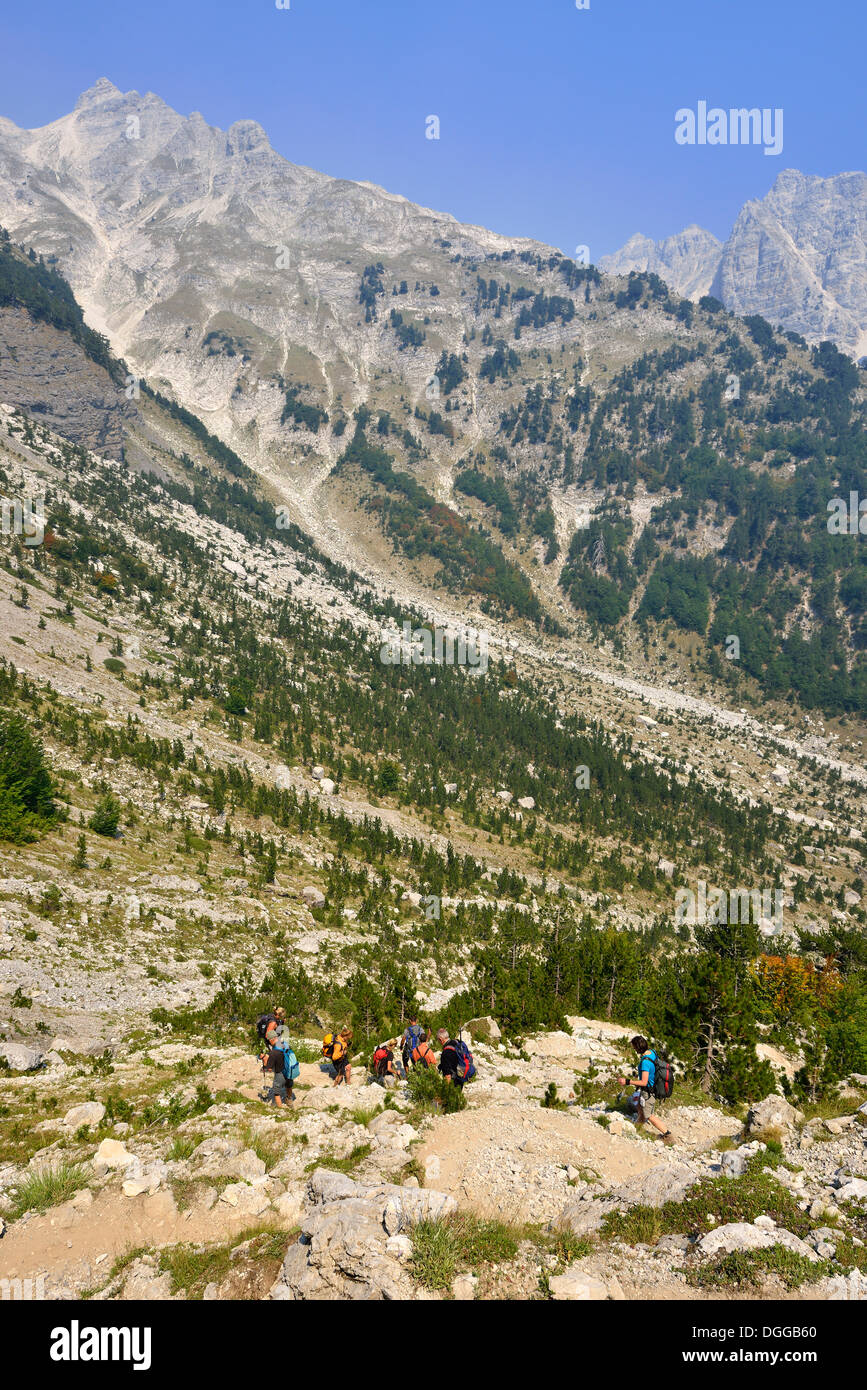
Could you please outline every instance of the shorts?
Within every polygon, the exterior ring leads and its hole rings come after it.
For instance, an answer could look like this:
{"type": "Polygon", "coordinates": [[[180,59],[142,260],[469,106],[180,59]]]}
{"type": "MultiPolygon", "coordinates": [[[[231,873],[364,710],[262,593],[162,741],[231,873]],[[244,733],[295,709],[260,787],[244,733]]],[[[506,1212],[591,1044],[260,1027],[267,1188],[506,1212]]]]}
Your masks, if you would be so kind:
{"type": "Polygon", "coordinates": [[[283,1073],[274,1073],[273,1080],[266,1097],[267,1101],[272,1102],[278,1098],[285,1101],[293,1099],[292,1083],[288,1081],[283,1073]]]}
{"type": "Polygon", "coordinates": [[[646,1120],[654,1113],[656,1101],[655,1096],[651,1093],[640,1092],[638,1096],[638,1114],[641,1119],[646,1120]]]}

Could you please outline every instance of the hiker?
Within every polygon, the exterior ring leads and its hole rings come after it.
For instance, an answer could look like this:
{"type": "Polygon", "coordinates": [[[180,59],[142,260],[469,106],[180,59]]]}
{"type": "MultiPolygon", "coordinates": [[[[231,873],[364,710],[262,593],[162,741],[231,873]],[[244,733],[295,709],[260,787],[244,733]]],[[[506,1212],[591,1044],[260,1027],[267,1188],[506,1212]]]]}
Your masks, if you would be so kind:
{"type": "Polygon", "coordinates": [[[299,1073],[299,1066],[293,1050],[287,1044],[274,1046],[263,1062],[263,1068],[267,1078],[269,1072],[273,1078],[270,1089],[262,1098],[281,1109],[285,1104],[293,1105],[295,1101],[294,1092],[294,1082],[299,1073]]]}
{"type": "Polygon", "coordinates": [[[408,1075],[410,1062],[413,1058],[413,1054],[419,1043],[426,1039],[426,1032],[419,1024],[417,1018],[412,1016],[401,1038],[401,1056],[405,1075],[408,1075]]]}
{"type": "Polygon", "coordinates": [[[345,1027],[332,1041],[330,1058],[336,1074],[333,1085],[350,1084],[351,1070],[349,1048],[352,1038],[352,1030],[345,1027]]]}
{"type": "Polygon", "coordinates": [[[397,1046],[397,1039],[390,1039],[386,1043],[378,1045],[373,1054],[371,1064],[371,1070],[375,1079],[381,1082],[383,1086],[387,1088],[394,1085],[396,1078],[394,1062],[394,1050],[397,1046]]]}
{"type": "Polygon", "coordinates": [[[424,1032],[420,1041],[413,1050],[411,1056],[414,1067],[437,1067],[437,1059],[429,1040],[429,1034],[424,1032]]]}
{"type": "Polygon", "coordinates": [[[269,1050],[273,1048],[276,1042],[283,1038],[286,1025],[286,1011],[282,1006],[278,1006],[271,1012],[260,1015],[256,1022],[257,1034],[267,1045],[269,1050]]]}
{"type": "Polygon", "coordinates": [[[475,1077],[475,1068],[471,1052],[465,1043],[460,1039],[451,1039],[445,1029],[440,1029],[437,1035],[442,1047],[439,1064],[439,1070],[446,1081],[462,1089],[465,1082],[475,1077]]]}
{"type": "Polygon", "coordinates": [[[636,1126],[641,1127],[644,1123],[648,1123],[661,1134],[664,1143],[671,1146],[674,1142],[673,1136],[662,1120],[654,1115],[656,1100],[654,1089],[656,1080],[657,1064],[661,1062],[656,1051],[649,1048],[648,1039],[639,1035],[631,1039],[631,1046],[639,1055],[638,1076],[633,1078],[620,1077],[618,1082],[622,1086],[633,1085],[637,1087],[632,1099],[636,1105],[636,1126]]]}

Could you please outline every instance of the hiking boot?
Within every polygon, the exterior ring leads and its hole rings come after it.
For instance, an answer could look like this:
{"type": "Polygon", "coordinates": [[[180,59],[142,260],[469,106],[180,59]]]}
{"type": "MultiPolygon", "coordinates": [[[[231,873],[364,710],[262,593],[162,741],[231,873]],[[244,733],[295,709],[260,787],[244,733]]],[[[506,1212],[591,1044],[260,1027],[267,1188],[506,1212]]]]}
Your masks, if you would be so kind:
{"type": "Polygon", "coordinates": [[[675,1142],[674,1137],[671,1132],[672,1131],[667,1131],[662,1137],[663,1143],[668,1146],[672,1146],[675,1142]]]}

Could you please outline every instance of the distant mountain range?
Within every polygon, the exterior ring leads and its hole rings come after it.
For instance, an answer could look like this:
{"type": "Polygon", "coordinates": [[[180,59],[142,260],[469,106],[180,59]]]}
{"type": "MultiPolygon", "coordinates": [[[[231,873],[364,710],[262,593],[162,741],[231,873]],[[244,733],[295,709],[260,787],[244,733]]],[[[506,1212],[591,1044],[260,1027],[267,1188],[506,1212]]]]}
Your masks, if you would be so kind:
{"type": "Polygon", "coordinates": [[[823,178],[789,170],[781,173],[766,198],[745,203],[725,244],[695,224],[659,242],[637,233],[617,252],[600,260],[600,268],[615,275],[648,270],[656,273],[681,294],[693,299],[709,293],[737,314],[759,313],[774,324],[801,334],[812,342],[830,339],[855,358],[867,354],[867,173],[854,172],[823,178]]]}
{"type": "MultiPolygon", "coordinates": [[[[207,515],[214,521],[241,507],[243,525],[264,542],[288,520],[327,558],[420,612],[432,599],[471,621],[501,619],[560,640],[609,633],[642,668],[668,672],[675,629],[684,647],[685,678],[724,680],[742,703],[742,685],[838,712],[867,709],[867,553],[828,529],[828,501],[867,495],[865,376],[832,343],[810,348],[804,305],[823,310],[809,337],[831,338],[829,301],[792,289],[805,245],[829,247],[820,269],[825,285],[857,281],[864,176],[840,176],[832,194],[798,175],[784,175],[769,199],[746,210],[726,248],[696,227],[665,244],[653,271],[578,265],[552,248],[470,227],[367,184],[339,180],[285,161],[252,120],[219,131],[197,114],[182,117],[154,94],[122,93],[104,78],[80,98],[73,112],[34,132],[0,121],[0,242],[0,400],[53,427],[65,438],[198,493],[218,471],[207,515]],[[769,288],[759,304],[729,284],[754,250],[753,281],[769,288]],[[740,642],[738,661],[727,659],[731,636],[740,642]],[[742,317],[723,306],[738,293],[742,317]]],[[[849,314],[848,343],[862,321],[849,314]]]]}

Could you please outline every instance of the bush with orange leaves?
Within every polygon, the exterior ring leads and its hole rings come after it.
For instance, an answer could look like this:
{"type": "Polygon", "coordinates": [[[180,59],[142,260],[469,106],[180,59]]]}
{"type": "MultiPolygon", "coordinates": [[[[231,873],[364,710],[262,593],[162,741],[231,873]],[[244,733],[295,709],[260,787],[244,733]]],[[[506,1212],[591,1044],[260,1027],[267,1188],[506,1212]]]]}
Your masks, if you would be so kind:
{"type": "Polygon", "coordinates": [[[827,1008],[844,984],[832,956],[827,957],[821,967],[796,955],[779,956],[761,955],[753,965],[758,995],[768,1020],[778,1023],[797,1022],[827,1008]]]}

